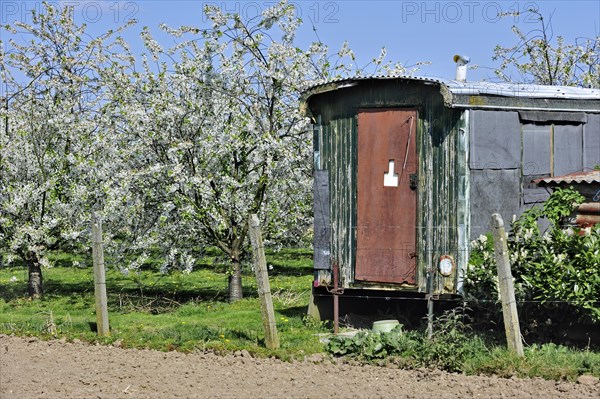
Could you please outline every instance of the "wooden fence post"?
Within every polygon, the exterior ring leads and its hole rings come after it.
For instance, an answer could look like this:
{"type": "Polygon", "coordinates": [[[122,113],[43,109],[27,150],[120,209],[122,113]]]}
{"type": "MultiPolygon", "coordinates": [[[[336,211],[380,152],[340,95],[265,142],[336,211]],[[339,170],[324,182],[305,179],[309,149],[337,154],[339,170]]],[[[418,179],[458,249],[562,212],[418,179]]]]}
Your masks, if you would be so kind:
{"type": "Polygon", "coordinates": [[[257,285],[261,306],[262,321],[265,333],[265,343],[268,349],[277,349],[280,345],[276,324],[272,299],[271,294],[263,243],[260,228],[260,224],[257,214],[251,214],[249,220],[249,234],[252,247],[254,268],[257,280],[257,285]]]}
{"type": "Polygon", "coordinates": [[[519,356],[524,356],[514,290],[513,279],[508,255],[507,238],[502,217],[497,213],[492,215],[492,227],[494,242],[494,249],[496,261],[500,295],[502,304],[503,317],[508,349],[519,356]]]}
{"type": "Polygon", "coordinates": [[[103,251],[102,228],[102,221],[95,212],[92,215],[92,250],[94,274],[95,305],[96,315],[97,334],[100,336],[110,336],[108,314],[106,287],[104,263],[103,251]]]}

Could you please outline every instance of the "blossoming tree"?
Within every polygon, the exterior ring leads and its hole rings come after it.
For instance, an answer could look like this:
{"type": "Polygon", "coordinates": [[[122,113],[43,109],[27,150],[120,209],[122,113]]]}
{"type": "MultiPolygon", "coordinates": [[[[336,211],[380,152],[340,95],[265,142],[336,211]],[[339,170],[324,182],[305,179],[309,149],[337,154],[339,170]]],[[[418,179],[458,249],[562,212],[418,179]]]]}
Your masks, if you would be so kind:
{"type": "Polygon", "coordinates": [[[114,33],[110,32],[93,39],[85,34],[85,25],[75,25],[70,7],[59,10],[46,3],[43,13],[33,13],[32,24],[17,22],[11,26],[3,26],[3,38],[10,38],[0,46],[0,75],[5,86],[0,117],[0,240],[8,251],[9,257],[19,256],[27,265],[29,271],[28,290],[31,297],[39,297],[43,295],[42,266],[49,266],[48,251],[63,245],[72,245],[77,242],[87,242],[86,231],[91,210],[100,202],[102,185],[112,173],[102,166],[108,165],[105,156],[113,141],[103,132],[104,120],[103,77],[107,68],[117,68],[120,64],[123,43],[117,39],[110,41],[114,33]]]}
{"type": "MultiPolygon", "coordinates": [[[[144,61],[145,71],[136,82],[137,88],[123,104],[122,112],[132,136],[140,138],[138,143],[146,148],[147,159],[145,169],[139,169],[140,173],[151,174],[154,181],[167,193],[161,206],[162,216],[159,224],[168,230],[161,241],[185,254],[193,253],[192,246],[213,245],[221,249],[231,261],[229,277],[229,296],[232,301],[241,298],[241,264],[248,227],[248,216],[253,213],[259,214],[270,237],[302,234],[308,228],[310,219],[310,139],[308,121],[299,115],[298,96],[303,87],[324,77],[328,70],[326,47],[315,43],[306,50],[299,49],[294,42],[296,30],[300,22],[294,15],[294,9],[284,2],[266,10],[256,21],[242,21],[237,14],[224,14],[216,7],[207,7],[206,12],[213,26],[205,30],[193,27],[165,28],[172,36],[185,38],[171,49],[165,50],[145,30],[142,35],[152,58],[158,62],[156,67],[151,60],[144,61]]],[[[194,263],[188,254],[183,263],[194,263]]]]}
{"type": "Polygon", "coordinates": [[[518,40],[516,44],[507,47],[499,45],[495,47],[493,59],[501,62],[500,67],[495,70],[496,75],[505,81],[519,81],[536,84],[593,87],[600,87],[600,37],[590,38],[578,38],[575,43],[566,43],[562,36],[554,37],[551,19],[546,20],[542,14],[536,8],[530,8],[523,13],[529,20],[538,22],[538,28],[524,33],[517,25],[512,28],[518,40]],[[511,76],[509,71],[514,70],[520,74],[520,77],[511,76]]]}

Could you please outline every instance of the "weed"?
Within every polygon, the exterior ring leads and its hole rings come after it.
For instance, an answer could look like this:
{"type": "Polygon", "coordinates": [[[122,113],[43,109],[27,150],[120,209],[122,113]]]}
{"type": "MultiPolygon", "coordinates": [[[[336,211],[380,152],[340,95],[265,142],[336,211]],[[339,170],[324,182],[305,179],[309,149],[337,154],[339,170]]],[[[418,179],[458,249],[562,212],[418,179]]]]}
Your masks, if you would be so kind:
{"type": "Polygon", "coordinates": [[[351,355],[360,359],[369,361],[384,358],[388,356],[398,356],[409,359],[411,363],[423,366],[432,366],[449,371],[462,371],[464,360],[477,352],[486,349],[478,338],[470,336],[467,332],[468,328],[465,312],[468,309],[464,305],[446,312],[434,321],[434,333],[431,339],[427,339],[424,332],[403,332],[401,325],[390,332],[380,333],[360,332],[352,338],[333,337],[325,348],[334,355],[351,355]]]}

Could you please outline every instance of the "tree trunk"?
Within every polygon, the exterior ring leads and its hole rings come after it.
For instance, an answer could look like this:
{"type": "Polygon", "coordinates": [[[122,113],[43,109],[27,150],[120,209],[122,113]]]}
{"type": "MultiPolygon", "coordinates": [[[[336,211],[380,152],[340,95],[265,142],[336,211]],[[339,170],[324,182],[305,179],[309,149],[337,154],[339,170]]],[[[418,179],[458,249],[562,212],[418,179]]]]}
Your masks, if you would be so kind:
{"type": "Polygon", "coordinates": [[[33,299],[40,299],[43,295],[43,283],[41,265],[37,259],[33,259],[28,262],[29,263],[28,268],[28,292],[29,296],[33,299]]]}
{"type": "Polygon", "coordinates": [[[243,298],[242,285],[241,265],[240,258],[240,251],[234,250],[231,257],[232,266],[232,270],[230,275],[228,279],[229,289],[229,301],[234,302],[239,300],[243,298]]]}

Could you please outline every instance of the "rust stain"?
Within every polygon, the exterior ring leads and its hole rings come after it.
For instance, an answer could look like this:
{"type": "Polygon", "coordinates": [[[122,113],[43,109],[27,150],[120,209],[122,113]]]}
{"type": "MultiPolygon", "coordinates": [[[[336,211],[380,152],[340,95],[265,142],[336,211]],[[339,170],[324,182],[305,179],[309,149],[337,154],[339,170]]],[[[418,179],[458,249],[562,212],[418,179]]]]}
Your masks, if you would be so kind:
{"type": "Polygon", "coordinates": [[[600,223],[600,214],[593,215],[591,214],[580,214],[576,216],[576,224],[577,224],[581,227],[590,227],[595,225],[596,224],[600,223]]]}
{"type": "Polygon", "coordinates": [[[473,96],[469,96],[469,105],[478,106],[485,105],[486,103],[485,99],[483,97],[479,96],[471,95],[473,96]]]}

